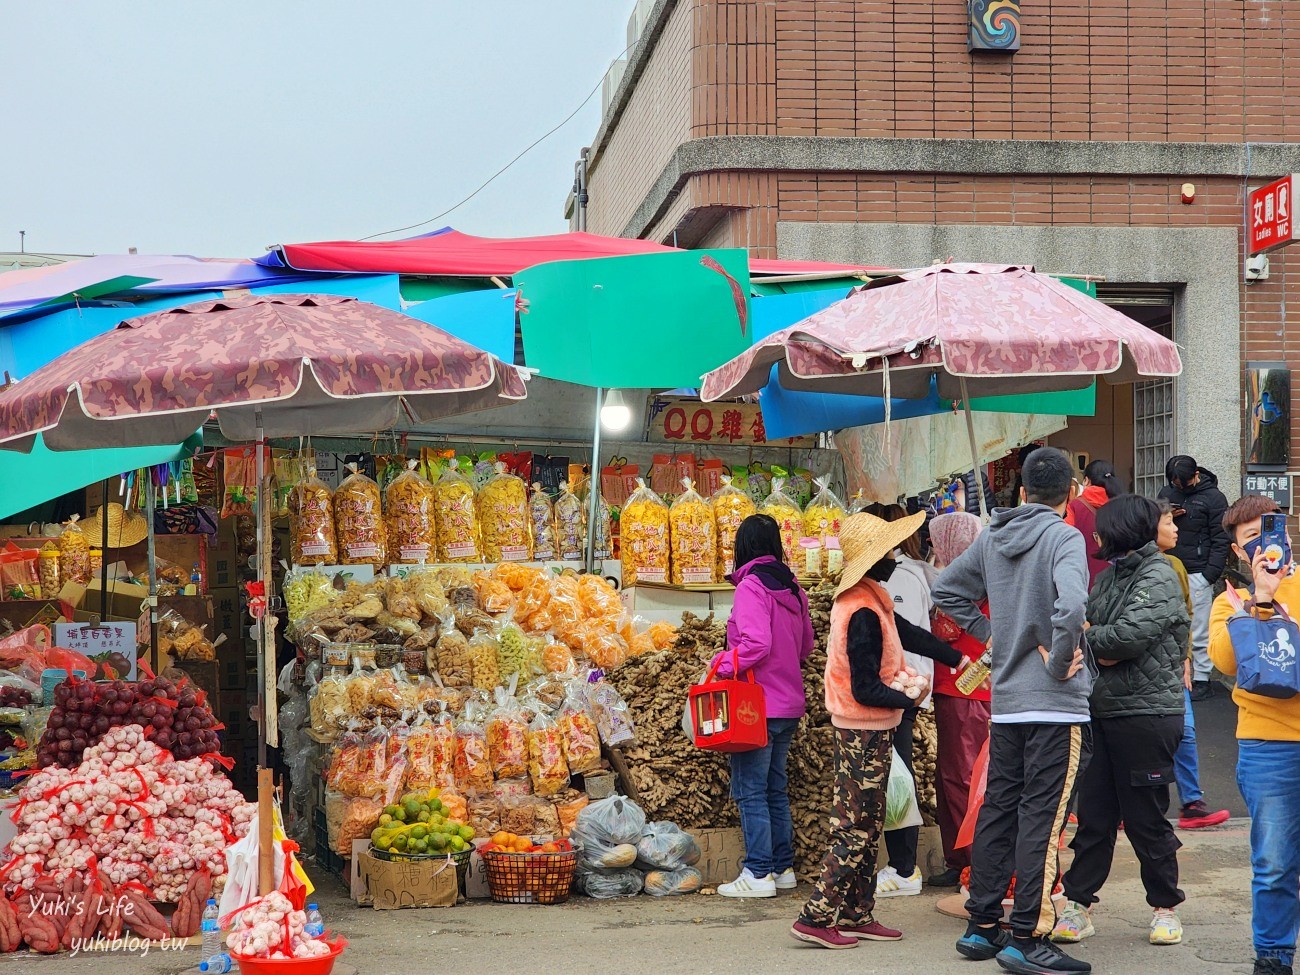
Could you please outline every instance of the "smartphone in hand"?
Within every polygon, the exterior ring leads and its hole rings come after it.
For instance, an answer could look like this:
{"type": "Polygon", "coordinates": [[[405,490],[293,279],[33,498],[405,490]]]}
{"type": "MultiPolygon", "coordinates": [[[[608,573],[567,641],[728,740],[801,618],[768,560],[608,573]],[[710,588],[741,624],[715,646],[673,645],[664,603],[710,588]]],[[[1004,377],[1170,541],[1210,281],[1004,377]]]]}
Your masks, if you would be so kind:
{"type": "Polygon", "coordinates": [[[1286,516],[1280,512],[1261,515],[1261,550],[1264,556],[1266,569],[1271,573],[1280,573],[1289,561],[1289,546],[1286,529],[1286,516]]]}

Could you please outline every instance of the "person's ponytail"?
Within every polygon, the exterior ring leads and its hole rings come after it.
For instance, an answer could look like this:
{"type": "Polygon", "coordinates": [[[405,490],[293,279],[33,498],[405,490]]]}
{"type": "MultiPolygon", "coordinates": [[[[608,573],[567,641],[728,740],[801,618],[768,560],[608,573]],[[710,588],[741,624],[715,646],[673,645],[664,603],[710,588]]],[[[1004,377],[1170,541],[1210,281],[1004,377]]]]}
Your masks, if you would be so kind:
{"type": "Polygon", "coordinates": [[[1113,499],[1125,493],[1112,464],[1104,460],[1094,460],[1085,468],[1084,475],[1092,485],[1104,487],[1108,499],[1113,499]]]}

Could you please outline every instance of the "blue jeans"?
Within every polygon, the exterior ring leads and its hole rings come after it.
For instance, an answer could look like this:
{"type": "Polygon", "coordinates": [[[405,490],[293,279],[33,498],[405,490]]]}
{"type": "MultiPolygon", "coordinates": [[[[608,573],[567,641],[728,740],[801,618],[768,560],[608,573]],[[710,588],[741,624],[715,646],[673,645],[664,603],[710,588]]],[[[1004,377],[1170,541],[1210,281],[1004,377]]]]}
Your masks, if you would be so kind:
{"type": "Polygon", "coordinates": [[[1276,958],[1289,967],[1293,963],[1300,920],[1300,742],[1285,741],[1240,740],[1237,781],[1251,817],[1252,905],[1252,926],[1254,947],[1258,957],[1276,958]]]}
{"type": "Polygon", "coordinates": [[[1202,800],[1204,794],[1199,784],[1199,765],[1195,721],[1190,693],[1185,691],[1184,729],[1182,739],[1174,757],[1174,773],[1181,804],[1183,806],[1202,800]]]}
{"type": "Polygon", "coordinates": [[[793,828],[787,791],[787,757],[799,718],[768,718],[768,745],[760,749],[730,754],[731,793],[739,809],[745,848],[743,866],[758,879],[793,867],[793,828]]]}

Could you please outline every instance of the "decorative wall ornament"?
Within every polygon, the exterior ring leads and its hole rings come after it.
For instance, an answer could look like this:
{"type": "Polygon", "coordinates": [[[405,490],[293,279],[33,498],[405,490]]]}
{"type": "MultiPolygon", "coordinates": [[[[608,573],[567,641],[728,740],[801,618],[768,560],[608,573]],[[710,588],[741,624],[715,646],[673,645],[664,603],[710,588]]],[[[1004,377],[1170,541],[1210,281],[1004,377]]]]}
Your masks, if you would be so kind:
{"type": "Polygon", "coordinates": [[[1016,0],[968,0],[968,18],[969,22],[968,51],[1016,52],[1020,47],[1021,30],[1020,19],[1020,3],[1016,0]]]}

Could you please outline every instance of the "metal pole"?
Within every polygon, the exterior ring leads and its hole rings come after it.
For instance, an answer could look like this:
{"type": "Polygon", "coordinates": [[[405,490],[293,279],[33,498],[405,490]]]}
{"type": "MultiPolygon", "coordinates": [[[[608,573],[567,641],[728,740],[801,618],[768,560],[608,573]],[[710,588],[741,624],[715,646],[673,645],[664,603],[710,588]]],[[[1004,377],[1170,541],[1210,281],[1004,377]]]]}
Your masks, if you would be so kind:
{"type": "MultiPolygon", "coordinates": [[[[256,637],[256,653],[258,684],[258,769],[267,769],[267,708],[274,703],[267,700],[266,687],[267,672],[265,639],[266,633],[266,618],[264,613],[255,623],[256,637]]],[[[257,579],[263,582],[263,549],[268,547],[264,537],[265,487],[264,436],[262,411],[258,409],[255,416],[256,428],[256,467],[257,491],[255,508],[257,579]]]]}
{"type": "Polygon", "coordinates": [[[986,524],[989,520],[989,514],[983,486],[983,479],[980,460],[966,380],[963,376],[959,380],[967,431],[972,458],[973,477],[978,498],[981,518],[986,524]]]}
{"type": "Polygon", "coordinates": [[[590,147],[584,147],[580,152],[579,160],[575,164],[575,222],[577,231],[584,233],[587,229],[587,206],[589,198],[587,188],[588,162],[590,154],[590,147]]]}
{"type": "Polygon", "coordinates": [[[595,572],[595,544],[600,515],[600,487],[599,483],[601,440],[601,414],[604,390],[597,386],[595,400],[595,413],[592,452],[591,471],[589,481],[588,516],[588,526],[586,542],[585,564],[587,573],[595,572]]]}
{"type": "Polygon", "coordinates": [[[109,538],[107,514],[109,485],[109,480],[105,479],[102,483],[102,499],[99,514],[101,526],[101,537],[100,541],[101,563],[100,579],[101,583],[100,608],[101,623],[107,619],[108,595],[108,546],[109,538]]]}
{"type": "Polygon", "coordinates": [[[155,468],[151,467],[146,472],[145,502],[147,523],[147,555],[149,596],[148,600],[150,624],[149,647],[154,656],[153,664],[156,673],[161,673],[164,668],[162,660],[157,650],[158,604],[158,591],[154,513],[156,502],[155,468]]]}

